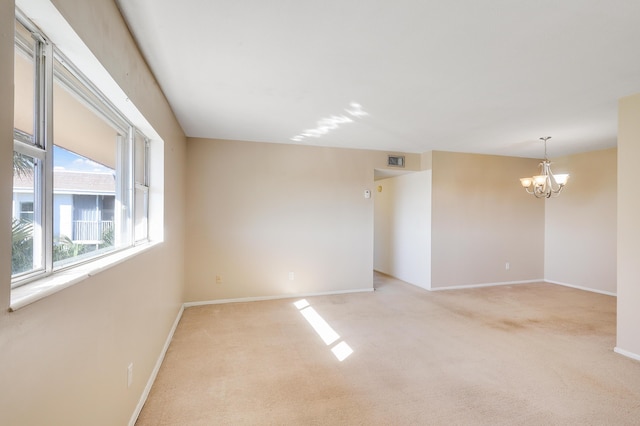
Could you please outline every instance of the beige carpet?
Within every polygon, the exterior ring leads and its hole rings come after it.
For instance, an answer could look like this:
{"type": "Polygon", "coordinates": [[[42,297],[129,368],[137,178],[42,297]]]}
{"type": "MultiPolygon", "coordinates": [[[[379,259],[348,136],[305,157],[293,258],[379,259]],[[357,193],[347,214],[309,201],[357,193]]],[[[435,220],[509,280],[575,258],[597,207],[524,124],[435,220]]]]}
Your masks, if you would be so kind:
{"type": "Polygon", "coordinates": [[[137,425],[636,425],[640,424],[640,363],[614,353],[616,298],[543,283],[441,292],[428,292],[387,277],[376,275],[376,292],[306,298],[310,306],[340,337],[327,346],[307,321],[293,299],[196,307],[186,309],[137,425]],[[347,344],[354,352],[340,363],[331,349],[347,344]]]}

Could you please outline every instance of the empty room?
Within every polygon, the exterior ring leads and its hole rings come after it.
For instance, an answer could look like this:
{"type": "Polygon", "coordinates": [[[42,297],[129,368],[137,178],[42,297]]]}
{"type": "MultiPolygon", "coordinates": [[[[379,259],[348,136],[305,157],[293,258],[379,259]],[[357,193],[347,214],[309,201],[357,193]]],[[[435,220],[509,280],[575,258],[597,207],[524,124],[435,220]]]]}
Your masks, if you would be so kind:
{"type": "Polygon", "coordinates": [[[235,425],[239,424],[504,425],[637,424],[640,413],[640,201],[638,191],[640,148],[640,3],[631,0],[543,2],[288,1],[0,0],[0,308],[0,425],[235,425]]]}

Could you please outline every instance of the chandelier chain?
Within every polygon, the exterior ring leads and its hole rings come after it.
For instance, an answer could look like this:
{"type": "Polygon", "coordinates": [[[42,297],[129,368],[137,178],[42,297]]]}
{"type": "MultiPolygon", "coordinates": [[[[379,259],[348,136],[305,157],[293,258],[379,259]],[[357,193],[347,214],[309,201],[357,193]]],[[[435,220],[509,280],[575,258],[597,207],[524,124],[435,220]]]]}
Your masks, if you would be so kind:
{"type": "Polygon", "coordinates": [[[541,137],[540,139],[544,141],[544,159],[547,160],[548,160],[547,151],[547,140],[551,138],[552,137],[548,136],[546,137],[541,137]]]}

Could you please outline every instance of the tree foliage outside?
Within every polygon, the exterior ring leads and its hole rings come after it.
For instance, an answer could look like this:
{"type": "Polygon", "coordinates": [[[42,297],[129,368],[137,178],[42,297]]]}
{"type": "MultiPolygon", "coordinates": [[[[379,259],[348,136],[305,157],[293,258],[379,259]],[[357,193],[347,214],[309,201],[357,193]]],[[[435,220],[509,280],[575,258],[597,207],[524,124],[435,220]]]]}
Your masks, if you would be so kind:
{"type": "Polygon", "coordinates": [[[12,219],[12,275],[30,270],[33,266],[33,225],[31,221],[24,219],[12,219]]]}
{"type": "Polygon", "coordinates": [[[53,261],[57,262],[68,259],[77,257],[94,251],[108,248],[113,246],[114,233],[113,229],[103,231],[101,238],[101,242],[98,244],[85,244],[77,243],[67,236],[60,236],[54,244],[53,251],[53,261]]]}
{"type": "Polygon", "coordinates": [[[74,258],[87,252],[87,246],[82,244],[75,243],[67,236],[63,235],[54,243],[53,250],[53,261],[56,262],[70,258],[74,258]]]}
{"type": "Polygon", "coordinates": [[[13,156],[13,166],[14,176],[25,177],[32,175],[33,171],[34,163],[33,158],[23,154],[14,151],[13,156]]]}
{"type": "MultiPolygon", "coordinates": [[[[31,220],[21,218],[19,219],[14,218],[12,221],[12,275],[27,271],[33,268],[33,224],[31,220]]],[[[34,163],[32,158],[14,151],[13,158],[13,167],[14,177],[26,177],[33,174],[34,163]]]]}

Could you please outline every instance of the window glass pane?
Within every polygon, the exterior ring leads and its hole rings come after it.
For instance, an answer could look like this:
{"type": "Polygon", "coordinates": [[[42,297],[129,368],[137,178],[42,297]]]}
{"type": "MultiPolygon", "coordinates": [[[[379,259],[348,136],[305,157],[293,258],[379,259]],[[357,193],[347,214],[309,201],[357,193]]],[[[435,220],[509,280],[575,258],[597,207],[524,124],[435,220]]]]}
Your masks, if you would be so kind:
{"type": "Polygon", "coordinates": [[[115,207],[119,196],[117,188],[118,160],[118,141],[121,134],[75,89],[82,86],[79,81],[56,63],[56,74],[54,79],[53,108],[54,125],[53,170],[54,179],[53,196],[53,228],[54,244],[53,253],[54,267],[62,266],[113,250],[117,244],[114,232],[116,226],[115,207]]]}
{"type": "Polygon", "coordinates": [[[16,40],[14,60],[14,130],[21,136],[20,141],[33,143],[34,127],[34,78],[35,72],[33,54],[35,47],[35,42],[30,33],[22,24],[16,21],[16,40]]]}
{"type": "Polygon", "coordinates": [[[135,134],[134,151],[134,155],[135,163],[134,161],[135,171],[135,183],[144,185],[148,185],[146,174],[147,161],[146,156],[146,141],[143,135],[136,131],[135,134]]]}
{"type": "Polygon", "coordinates": [[[92,160],[55,146],[54,151],[54,181],[53,212],[54,250],[53,254],[54,266],[60,266],[101,254],[114,248],[115,175],[112,170],[100,165],[94,165],[92,160]]]}
{"type": "MultiPolygon", "coordinates": [[[[53,91],[54,141],[56,145],[87,159],[93,163],[87,163],[85,168],[104,170],[100,167],[105,167],[111,170],[115,170],[117,161],[117,142],[119,133],[90,102],[98,103],[98,100],[90,98],[79,90],[85,90],[81,82],[66,70],[57,60],[54,65],[55,74],[53,91]]],[[[83,161],[77,159],[77,166],[83,161]]]]}
{"type": "Polygon", "coordinates": [[[40,267],[41,263],[41,257],[38,253],[39,240],[35,237],[40,228],[38,223],[34,222],[34,208],[36,201],[36,169],[37,159],[14,151],[13,164],[13,204],[12,227],[12,275],[29,272],[40,267]]]}
{"type": "Polygon", "coordinates": [[[135,194],[135,241],[141,241],[147,239],[148,227],[147,216],[148,218],[148,189],[146,188],[136,187],[135,194]]]}

